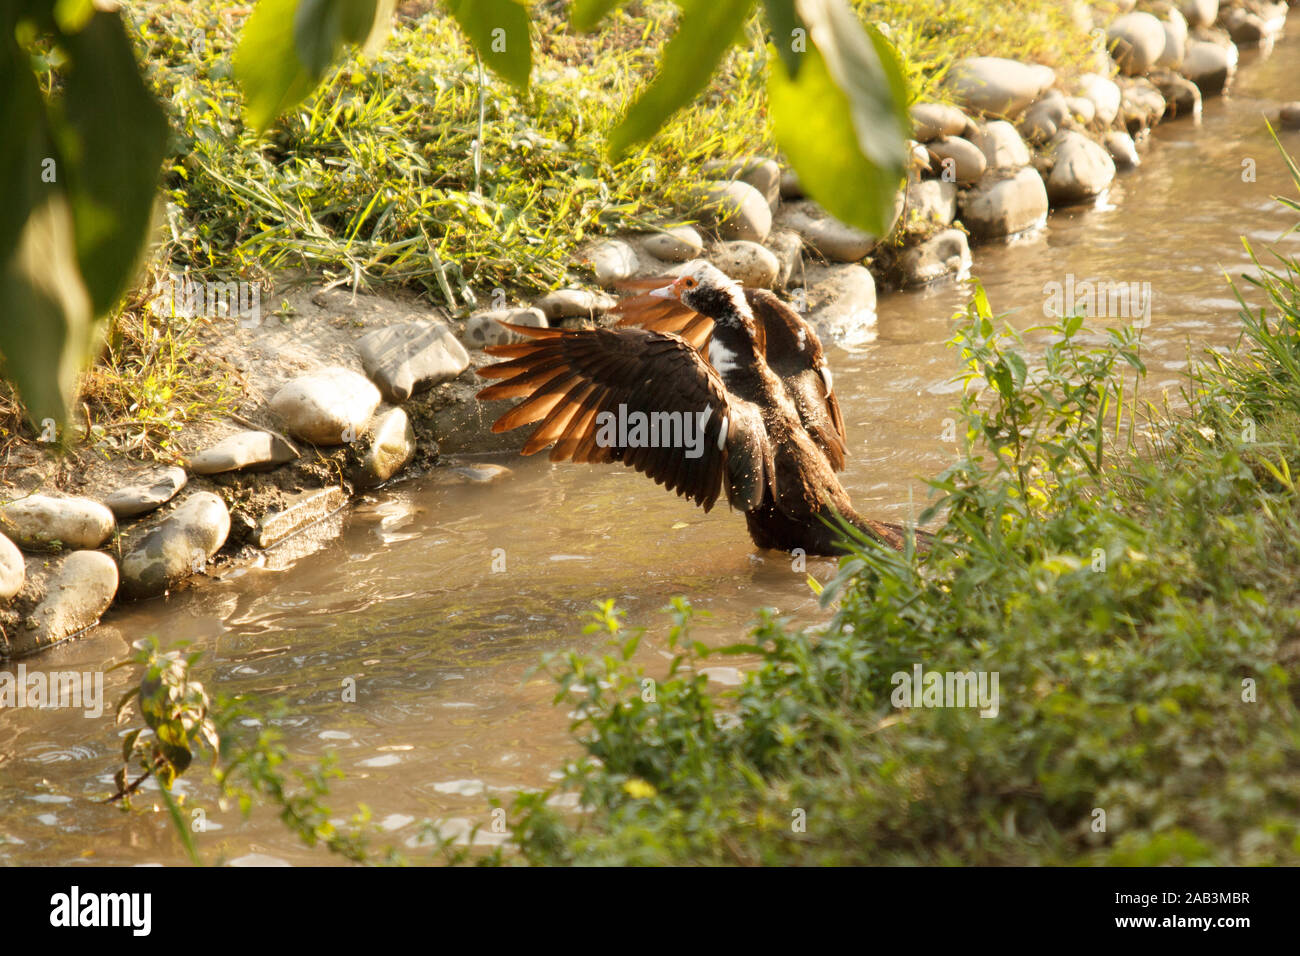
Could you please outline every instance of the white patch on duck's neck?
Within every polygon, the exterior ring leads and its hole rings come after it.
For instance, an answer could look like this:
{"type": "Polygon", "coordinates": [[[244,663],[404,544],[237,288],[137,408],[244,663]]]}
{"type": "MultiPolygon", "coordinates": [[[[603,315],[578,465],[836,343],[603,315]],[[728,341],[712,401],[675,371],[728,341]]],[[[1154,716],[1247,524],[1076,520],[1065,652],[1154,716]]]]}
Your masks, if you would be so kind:
{"type": "Polygon", "coordinates": [[[715,335],[710,341],[709,348],[709,362],[719,374],[725,378],[727,374],[740,368],[739,360],[737,354],[722,343],[715,335]]]}

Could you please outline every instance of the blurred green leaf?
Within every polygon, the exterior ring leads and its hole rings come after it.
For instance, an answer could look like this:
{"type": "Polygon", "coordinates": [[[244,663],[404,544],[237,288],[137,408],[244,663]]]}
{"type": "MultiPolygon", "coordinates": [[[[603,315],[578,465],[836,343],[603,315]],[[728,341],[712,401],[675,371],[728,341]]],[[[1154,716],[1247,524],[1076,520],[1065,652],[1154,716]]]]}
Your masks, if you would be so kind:
{"type": "Polygon", "coordinates": [[[651,138],[674,112],[691,102],[705,87],[722,56],[736,40],[755,0],[684,0],[678,30],[666,46],[660,67],[654,79],[610,135],[610,155],[619,159],[631,145],[651,138]]]}
{"type": "Polygon", "coordinates": [[[532,66],[529,14],[525,7],[513,0],[444,0],[447,7],[490,68],[520,89],[526,89],[532,66]]]}
{"type": "Polygon", "coordinates": [[[772,43],[781,57],[790,76],[796,77],[802,61],[800,52],[795,47],[796,29],[804,29],[803,39],[806,44],[806,30],[799,18],[795,8],[795,0],[763,0],[772,37],[772,43]]]}
{"type": "Polygon", "coordinates": [[[895,199],[904,179],[908,122],[906,86],[895,54],[887,41],[873,28],[865,29],[851,9],[840,0],[799,0],[797,10],[809,29],[811,40],[796,78],[791,76],[783,61],[774,59],[769,68],[769,106],[775,138],[799,175],[803,188],[837,218],[877,235],[884,235],[890,226],[895,199]]]}
{"type": "Polygon", "coordinates": [[[609,13],[626,1],[624,0],[574,0],[571,15],[572,24],[577,29],[583,31],[590,31],[609,13]]]}
{"type": "Polygon", "coordinates": [[[244,93],[246,118],[250,126],[259,132],[264,130],[283,112],[300,102],[311,92],[319,78],[305,67],[296,49],[296,15],[299,0],[261,0],[245,24],[233,60],[234,71],[244,93]],[[289,22],[295,24],[293,32],[284,28],[289,22]]]}

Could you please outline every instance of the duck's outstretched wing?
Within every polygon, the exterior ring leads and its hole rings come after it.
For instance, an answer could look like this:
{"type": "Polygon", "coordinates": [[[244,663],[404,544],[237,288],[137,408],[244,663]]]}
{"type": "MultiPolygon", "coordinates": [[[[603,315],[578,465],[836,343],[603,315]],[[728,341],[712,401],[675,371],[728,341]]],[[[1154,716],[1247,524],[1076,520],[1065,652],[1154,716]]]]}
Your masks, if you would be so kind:
{"type": "Polygon", "coordinates": [[[745,511],[757,506],[774,475],[766,432],[758,408],[729,394],[718,375],[689,343],[678,335],[640,328],[544,329],[509,325],[528,342],[488,347],[487,352],[507,360],[478,370],[480,376],[501,381],[478,392],[480,399],[523,399],[493,425],[494,433],[537,424],[522,451],[530,455],[552,444],[551,461],[622,462],[709,511],[724,488],[731,505],[745,511]]]}
{"type": "MultiPolygon", "coordinates": [[[[781,380],[797,409],[804,428],[822,451],[835,471],[845,468],[846,439],[842,414],[832,386],[832,377],[820,340],[811,324],[768,290],[745,288],[746,299],[754,315],[760,336],[760,348],[768,364],[781,380]]],[[[619,324],[680,334],[707,358],[713,321],[677,300],[651,296],[649,291],[671,284],[672,276],[625,281],[619,284],[620,289],[642,292],[619,302],[612,311],[621,316],[619,324]]]]}

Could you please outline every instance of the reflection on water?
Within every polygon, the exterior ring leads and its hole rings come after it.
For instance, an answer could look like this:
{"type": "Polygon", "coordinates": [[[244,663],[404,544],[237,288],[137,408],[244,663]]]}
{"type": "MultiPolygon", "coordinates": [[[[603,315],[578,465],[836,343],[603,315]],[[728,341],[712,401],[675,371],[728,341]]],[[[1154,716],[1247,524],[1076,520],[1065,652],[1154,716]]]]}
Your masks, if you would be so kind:
{"type": "MultiPolygon", "coordinates": [[[[331,801],[342,817],[364,802],[395,845],[421,847],[421,820],[441,817],[448,833],[488,821],[489,799],[520,787],[540,787],[570,753],[564,713],[550,705],[551,684],[528,673],[544,651],[592,644],[580,636],[581,618],[596,599],[614,598],[634,623],[651,626],[642,652],[648,662],[665,653],[663,605],[680,593],[711,614],[696,635],[716,644],[742,637],[757,605],[771,606],[793,621],[812,623],[823,617],[803,579],[781,555],[754,552],[741,519],[721,506],[707,516],[630,471],[503,459],[515,472],[491,485],[452,485],[417,479],[374,494],[326,535],[293,544],[304,555],[292,564],[277,555],[210,587],[115,611],[94,634],[38,658],[43,670],[95,670],[125,659],[130,641],[153,632],[166,642],[186,640],[205,651],[203,678],[216,690],[283,697],[291,715],[279,723],[292,753],[312,758],[334,750],[345,773],[331,801]],[[341,701],[346,678],[355,679],[356,703],[341,701]]],[[[1233,98],[1209,101],[1200,129],[1183,121],[1157,130],[1139,171],[1120,177],[1106,205],[1054,215],[1046,231],[1025,241],[978,250],[976,268],[995,307],[1021,328],[1044,322],[1044,286],[1067,278],[1150,283],[1154,308],[1144,339],[1152,387],[1177,386],[1189,354],[1237,339],[1236,303],[1223,279],[1250,268],[1239,234],[1260,245],[1274,241],[1291,223],[1271,196],[1291,189],[1265,128],[1260,114],[1286,93],[1300,43],[1292,36],[1259,63],[1246,56],[1233,98]],[[1242,182],[1243,159],[1255,161],[1257,182],[1242,182]]],[[[881,298],[879,337],[868,346],[831,352],[853,454],[844,482],[861,512],[902,521],[923,509],[927,492],[920,478],[944,468],[954,452],[940,437],[956,396],[954,356],[945,346],[967,289],[953,285],[881,298]]],[[[0,862],[184,863],[164,814],[127,814],[94,802],[108,792],[120,743],[110,715],[92,722],[75,711],[16,711],[0,715],[0,862]]],[[[181,783],[190,805],[205,808],[209,829],[197,838],[206,856],[248,865],[321,862],[322,856],[304,851],[268,813],[245,820],[214,805],[213,793],[197,779],[181,783]]],[[[129,674],[114,670],[104,680],[110,702],[124,692],[129,674]]],[[[740,678],[733,666],[718,666],[710,676],[724,686],[740,678]]],[[[806,570],[824,581],[834,563],[813,559],[806,570]]]]}

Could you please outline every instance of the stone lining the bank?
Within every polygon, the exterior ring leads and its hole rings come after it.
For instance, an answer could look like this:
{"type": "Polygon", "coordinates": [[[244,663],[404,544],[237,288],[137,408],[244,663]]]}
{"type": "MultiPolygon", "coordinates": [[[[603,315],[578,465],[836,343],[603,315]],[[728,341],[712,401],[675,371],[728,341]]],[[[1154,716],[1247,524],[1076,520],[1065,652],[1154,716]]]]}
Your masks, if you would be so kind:
{"type": "MultiPolygon", "coordinates": [[[[489,425],[509,403],[479,403],[474,370],[491,360],[482,349],[519,338],[499,322],[538,327],[606,323],[615,298],[603,290],[559,288],[522,307],[498,303],[459,322],[441,311],[409,306],[394,316],[382,300],[317,291],[310,300],[332,317],[370,328],[357,336],[341,325],[326,348],[287,335],[260,343],[242,342],[243,372],[262,387],[240,427],[190,454],[185,463],[144,469],[97,496],[24,494],[0,508],[0,659],[34,653],[93,627],[114,600],[157,596],[218,566],[280,543],[345,506],[348,500],[446,452],[516,451],[524,435],[492,435],[489,425]],[[274,364],[257,352],[277,352],[274,364]]],[[[580,262],[605,291],[634,277],[671,275],[701,257],[748,285],[787,291],[826,339],[854,344],[875,336],[877,286],[912,287],[965,275],[972,265],[970,241],[1001,241],[1042,227],[1051,209],[1097,201],[1120,172],[1140,163],[1139,147],[1157,122],[1199,117],[1203,99],[1225,92],[1236,71],[1239,44],[1269,44],[1281,29],[1288,5],[1270,0],[1122,2],[1113,21],[1095,24],[1107,40],[1093,72],[1064,79],[1047,66],[976,56],[955,64],[946,83],[956,105],[923,102],[913,106],[912,168],[887,236],[877,237],[840,222],[803,195],[796,175],[769,157],[722,157],[704,164],[705,181],[687,191],[683,215],[700,223],[599,240],[580,251],[580,262]]],[[[500,464],[453,464],[434,472],[444,480],[483,483],[510,473],[500,464]]],[[[1300,129],[1300,102],[1284,104],[1274,119],[1282,129],[1300,129]]]]}

